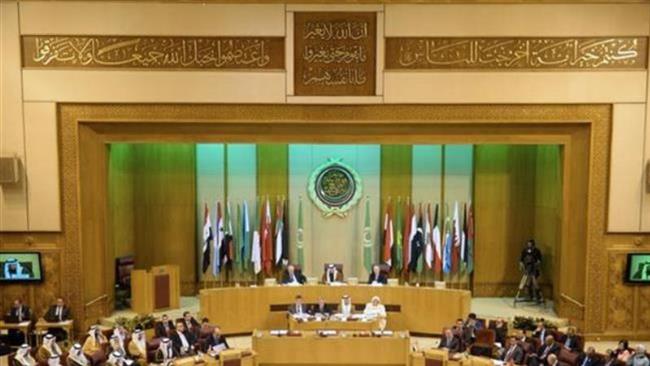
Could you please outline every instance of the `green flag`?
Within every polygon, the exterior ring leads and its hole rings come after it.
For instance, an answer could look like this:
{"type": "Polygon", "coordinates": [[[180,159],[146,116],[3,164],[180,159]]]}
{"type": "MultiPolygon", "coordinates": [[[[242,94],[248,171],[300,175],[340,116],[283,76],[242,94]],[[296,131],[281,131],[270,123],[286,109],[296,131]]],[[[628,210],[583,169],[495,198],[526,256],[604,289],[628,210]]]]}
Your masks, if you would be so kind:
{"type": "Polygon", "coordinates": [[[304,243],[303,220],[303,213],[302,200],[302,196],[300,196],[298,206],[298,219],[296,241],[296,256],[297,264],[302,268],[304,268],[304,243]]]}
{"type": "Polygon", "coordinates": [[[400,199],[398,198],[396,210],[395,231],[395,239],[393,247],[393,252],[392,259],[393,263],[392,267],[396,272],[400,272],[402,269],[402,262],[403,252],[402,254],[403,247],[402,243],[403,239],[402,234],[403,225],[402,212],[402,204],[400,199]]]}
{"type": "Polygon", "coordinates": [[[372,246],[373,248],[371,231],[370,212],[370,198],[368,195],[366,199],[365,212],[365,219],[363,231],[363,247],[364,267],[366,268],[367,272],[371,272],[373,263],[372,262],[373,255],[372,254],[372,246]]]}
{"type": "Polygon", "coordinates": [[[251,246],[250,237],[251,227],[249,219],[249,211],[247,201],[243,201],[243,207],[241,221],[241,242],[242,247],[241,254],[242,270],[246,272],[250,269],[251,246]]]}

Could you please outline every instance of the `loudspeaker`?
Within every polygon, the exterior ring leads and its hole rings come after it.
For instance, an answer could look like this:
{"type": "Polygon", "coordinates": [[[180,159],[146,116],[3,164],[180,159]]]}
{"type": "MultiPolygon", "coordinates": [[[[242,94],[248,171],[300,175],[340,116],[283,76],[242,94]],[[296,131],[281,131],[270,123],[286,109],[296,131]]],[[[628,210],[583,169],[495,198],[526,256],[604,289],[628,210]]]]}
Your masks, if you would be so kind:
{"type": "Polygon", "coordinates": [[[0,157],[0,184],[14,184],[18,182],[20,177],[19,170],[19,157],[0,157]]]}

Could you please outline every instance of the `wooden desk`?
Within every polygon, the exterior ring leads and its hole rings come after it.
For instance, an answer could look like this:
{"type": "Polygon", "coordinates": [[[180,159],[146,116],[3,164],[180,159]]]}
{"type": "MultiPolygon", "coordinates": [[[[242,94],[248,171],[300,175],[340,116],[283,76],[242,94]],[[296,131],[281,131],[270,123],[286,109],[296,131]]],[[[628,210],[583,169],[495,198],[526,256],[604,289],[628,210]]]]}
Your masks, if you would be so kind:
{"type": "Polygon", "coordinates": [[[321,295],[328,304],[338,304],[343,294],[351,295],[352,303],[361,310],[374,294],[378,296],[387,308],[387,329],[433,334],[440,334],[443,328],[455,323],[456,319],[466,317],[470,310],[470,292],[465,290],[439,289],[428,287],[387,286],[380,287],[364,285],[348,286],[307,285],[298,287],[288,286],[256,287],[230,287],[200,290],[200,309],[201,315],[208,318],[215,324],[220,324],[223,333],[228,334],[248,333],[255,329],[278,329],[287,327],[286,310],[289,304],[293,304],[296,294],[301,294],[306,304],[314,304],[321,295]]]}
{"type": "Polygon", "coordinates": [[[1,320],[0,321],[0,330],[4,330],[15,329],[20,330],[24,335],[24,343],[29,343],[28,335],[31,322],[32,321],[25,321],[18,323],[7,323],[1,320]]]}
{"type": "MultiPolygon", "coordinates": [[[[174,360],[173,365],[176,366],[193,366],[198,364],[202,364],[208,366],[217,366],[219,363],[218,359],[216,359],[206,354],[202,354],[201,356],[195,356],[179,358],[174,360]]],[[[257,355],[255,351],[250,354],[246,355],[241,358],[241,366],[257,366],[257,355]]]]}
{"type": "MultiPolygon", "coordinates": [[[[422,351],[417,352],[410,352],[409,357],[409,366],[425,366],[425,358],[422,351]]],[[[447,362],[447,366],[465,366],[473,364],[471,361],[472,357],[468,357],[462,356],[462,358],[458,359],[449,358],[447,362]]]]}
{"type": "Polygon", "coordinates": [[[38,346],[40,343],[40,338],[47,333],[49,328],[60,328],[64,330],[67,334],[69,340],[73,340],[74,320],[69,320],[61,322],[47,322],[45,319],[41,318],[36,322],[35,327],[36,342],[38,346]]]}
{"type": "Polygon", "coordinates": [[[331,319],[320,321],[313,320],[305,321],[299,321],[289,315],[288,326],[289,330],[313,331],[320,330],[345,330],[350,331],[359,330],[366,331],[379,330],[379,325],[377,319],[370,321],[354,320],[344,321],[331,319]]]}
{"type": "Polygon", "coordinates": [[[393,336],[375,337],[354,337],[352,332],[341,332],[338,336],[326,337],[320,337],[315,332],[305,331],[299,336],[271,336],[268,331],[254,331],[252,339],[253,349],[258,355],[258,362],[261,366],[268,365],[393,365],[405,366],[408,361],[410,338],[408,332],[396,332],[393,336]]]}

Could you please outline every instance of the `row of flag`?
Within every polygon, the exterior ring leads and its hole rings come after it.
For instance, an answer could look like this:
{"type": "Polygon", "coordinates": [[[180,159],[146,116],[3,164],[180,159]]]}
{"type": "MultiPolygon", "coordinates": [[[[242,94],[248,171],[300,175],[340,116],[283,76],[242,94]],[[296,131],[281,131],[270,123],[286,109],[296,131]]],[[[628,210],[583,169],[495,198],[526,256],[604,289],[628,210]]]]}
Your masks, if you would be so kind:
{"type": "Polygon", "coordinates": [[[207,201],[204,205],[203,237],[202,246],[202,272],[206,273],[212,267],[212,274],[216,277],[223,271],[229,270],[243,273],[251,271],[256,275],[263,271],[267,275],[271,275],[274,267],[286,266],[289,259],[289,242],[286,199],[278,199],[275,203],[275,212],[273,216],[270,202],[268,198],[263,201],[259,199],[253,211],[254,220],[251,224],[248,204],[246,200],[240,204],[236,204],[236,213],[233,215],[231,202],[216,202],[215,209],[214,221],[211,220],[210,210],[207,201]]]}
{"type": "Polygon", "coordinates": [[[472,206],[471,202],[463,205],[463,217],[461,222],[458,201],[454,203],[453,215],[440,222],[439,205],[435,204],[435,214],[431,215],[431,204],[419,204],[416,212],[416,206],[411,202],[398,202],[394,205],[389,199],[384,215],[383,240],[381,244],[381,261],[390,266],[395,272],[407,275],[412,272],[422,273],[425,267],[434,272],[447,274],[465,272],[469,274],[473,272],[474,219],[472,206]]]}

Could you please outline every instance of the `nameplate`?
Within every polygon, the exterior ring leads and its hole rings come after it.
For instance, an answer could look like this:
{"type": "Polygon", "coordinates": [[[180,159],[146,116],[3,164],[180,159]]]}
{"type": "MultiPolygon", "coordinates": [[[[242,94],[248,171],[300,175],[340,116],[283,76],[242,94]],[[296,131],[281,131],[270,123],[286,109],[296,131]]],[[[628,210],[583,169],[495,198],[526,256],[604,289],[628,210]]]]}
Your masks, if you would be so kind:
{"type": "Polygon", "coordinates": [[[230,69],[284,69],[284,37],[175,37],[153,36],[87,36],[31,35],[22,37],[22,59],[24,67],[97,68],[174,69],[196,69],[207,70],[230,69]]]}
{"type": "Polygon", "coordinates": [[[574,69],[597,70],[626,69],[647,69],[648,55],[648,37],[490,37],[486,38],[444,37],[390,37],[385,39],[385,66],[387,70],[414,69],[483,69],[506,70],[537,69],[574,69]]]}
{"type": "Polygon", "coordinates": [[[294,16],[294,95],[321,96],[364,96],[375,95],[376,57],[376,12],[296,12],[294,16]]]}

